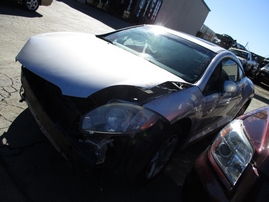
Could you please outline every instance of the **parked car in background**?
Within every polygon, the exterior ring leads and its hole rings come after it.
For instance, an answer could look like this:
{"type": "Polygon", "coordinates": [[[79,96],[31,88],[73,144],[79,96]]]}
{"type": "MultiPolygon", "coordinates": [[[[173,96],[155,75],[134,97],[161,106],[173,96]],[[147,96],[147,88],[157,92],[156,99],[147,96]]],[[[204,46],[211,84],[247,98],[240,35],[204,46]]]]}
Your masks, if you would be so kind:
{"type": "Polygon", "coordinates": [[[247,113],[233,121],[221,130],[213,142],[196,160],[192,171],[188,176],[183,187],[183,193],[186,201],[228,201],[232,202],[243,201],[269,201],[269,152],[268,148],[269,142],[269,107],[267,106],[247,113]]]}
{"type": "MultiPolygon", "coordinates": [[[[41,5],[48,6],[52,4],[53,0],[10,0],[17,3],[21,5],[26,9],[29,11],[36,11],[39,7],[41,5]]],[[[8,0],[4,0],[6,1],[8,0]]]]}
{"type": "Polygon", "coordinates": [[[230,48],[229,50],[235,54],[238,58],[242,64],[247,75],[251,76],[255,76],[254,75],[258,68],[259,64],[257,61],[258,61],[258,58],[256,56],[255,59],[250,51],[234,48],[230,48]]]}
{"type": "Polygon", "coordinates": [[[152,180],[164,167],[171,158],[176,148],[182,148],[202,138],[226,124],[245,111],[254,95],[254,85],[245,75],[240,62],[234,54],[220,47],[195,37],[159,26],[149,25],[142,25],[122,29],[107,34],[95,35],[84,33],[48,33],[31,37],[19,53],[16,58],[22,65],[21,74],[22,87],[21,96],[27,103],[41,129],[61,154],[71,162],[91,168],[99,164],[104,164],[122,165],[129,178],[152,180]]]}
{"type": "Polygon", "coordinates": [[[268,85],[269,85],[269,63],[267,64],[258,70],[255,76],[255,82],[259,82],[258,83],[262,82],[268,85]]]}
{"type": "Polygon", "coordinates": [[[262,66],[263,66],[269,63],[269,58],[264,58],[262,62],[262,66]]]}
{"type": "Polygon", "coordinates": [[[244,47],[246,46],[243,46],[243,45],[236,42],[237,43],[235,43],[233,48],[241,49],[244,50],[248,50],[244,47]]]}
{"type": "Polygon", "coordinates": [[[220,34],[216,33],[216,37],[220,40],[219,45],[224,48],[227,49],[228,49],[235,45],[236,44],[236,40],[235,40],[230,36],[226,34],[220,34]]]}

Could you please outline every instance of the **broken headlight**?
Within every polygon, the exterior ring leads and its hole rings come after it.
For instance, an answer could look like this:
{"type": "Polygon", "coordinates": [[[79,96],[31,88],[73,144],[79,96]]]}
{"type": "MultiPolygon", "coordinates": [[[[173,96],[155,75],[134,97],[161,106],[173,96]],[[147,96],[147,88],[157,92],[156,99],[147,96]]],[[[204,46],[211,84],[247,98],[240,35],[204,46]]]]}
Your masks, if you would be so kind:
{"type": "Polygon", "coordinates": [[[217,137],[213,143],[211,149],[211,153],[214,159],[217,163],[224,174],[232,185],[236,185],[235,184],[241,175],[252,158],[254,150],[250,142],[244,129],[242,120],[235,120],[228,125],[223,129],[222,129],[217,137]]]}
{"type": "Polygon", "coordinates": [[[153,112],[140,106],[130,104],[120,103],[111,103],[113,104],[108,104],[100,107],[86,114],[83,118],[81,124],[81,129],[84,134],[102,133],[113,134],[130,134],[139,132],[144,130],[148,128],[157,122],[160,116],[153,112]]]}

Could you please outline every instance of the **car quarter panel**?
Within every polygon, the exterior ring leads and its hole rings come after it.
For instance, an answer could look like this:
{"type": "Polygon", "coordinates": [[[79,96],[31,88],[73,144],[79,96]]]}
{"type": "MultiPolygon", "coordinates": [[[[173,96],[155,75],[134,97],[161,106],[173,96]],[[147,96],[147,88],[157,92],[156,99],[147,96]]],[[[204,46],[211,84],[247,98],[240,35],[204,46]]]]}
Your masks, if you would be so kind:
{"type": "Polygon", "coordinates": [[[154,111],[164,116],[169,122],[173,123],[180,119],[184,117],[196,117],[196,115],[199,111],[200,105],[200,100],[202,99],[202,95],[199,89],[195,86],[194,86],[184,90],[169,94],[163,96],[144,105],[145,107],[154,111]]]}

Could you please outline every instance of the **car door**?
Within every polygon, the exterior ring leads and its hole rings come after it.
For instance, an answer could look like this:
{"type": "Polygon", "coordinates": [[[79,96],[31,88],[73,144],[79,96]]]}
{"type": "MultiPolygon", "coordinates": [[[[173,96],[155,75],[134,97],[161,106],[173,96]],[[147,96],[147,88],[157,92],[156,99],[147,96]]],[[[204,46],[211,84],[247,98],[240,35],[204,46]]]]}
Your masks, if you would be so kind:
{"type": "Polygon", "coordinates": [[[233,119],[239,109],[238,103],[242,100],[242,90],[243,86],[241,80],[242,74],[241,70],[236,62],[230,58],[226,58],[221,61],[216,67],[216,68],[209,79],[205,88],[203,92],[204,96],[201,102],[201,115],[200,123],[203,127],[206,126],[206,128],[210,127],[211,131],[230,121],[233,119]],[[236,91],[231,93],[229,92],[224,92],[224,82],[228,80],[233,81],[236,85],[236,91]]]}
{"type": "Polygon", "coordinates": [[[235,83],[236,85],[236,91],[232,93],[225,93],[224,100],[226,95],[227,97],[225,98],[229,99],[229,102],[227,101],[228,102],[224,109],[224,112],[229,119],[232,120],[236,115],[238,111],[241,107],[240,103],[242,103],[243,91],[244,87],[244,83],[242,79],[243,77],[243,73],[241,69],[237,63],[233,60],[232,59],[228,59],[228,60],[223,61],[222,70],[224,72],[227,74],[227,79],[235,83]]]}

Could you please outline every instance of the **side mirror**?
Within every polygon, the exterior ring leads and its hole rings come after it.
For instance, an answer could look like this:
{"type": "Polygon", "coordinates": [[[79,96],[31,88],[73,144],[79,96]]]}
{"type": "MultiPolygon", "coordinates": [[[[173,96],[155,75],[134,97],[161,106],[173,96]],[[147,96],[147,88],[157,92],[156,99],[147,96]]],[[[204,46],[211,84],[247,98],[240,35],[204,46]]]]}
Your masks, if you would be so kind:
{"type": "Polygon", "coordinates": [[[232,81],[228,80],[224,82],[223,87],[223,91],[227,93],[232,93],[236,92],[237,88],[236,84],[232,81]]]}

